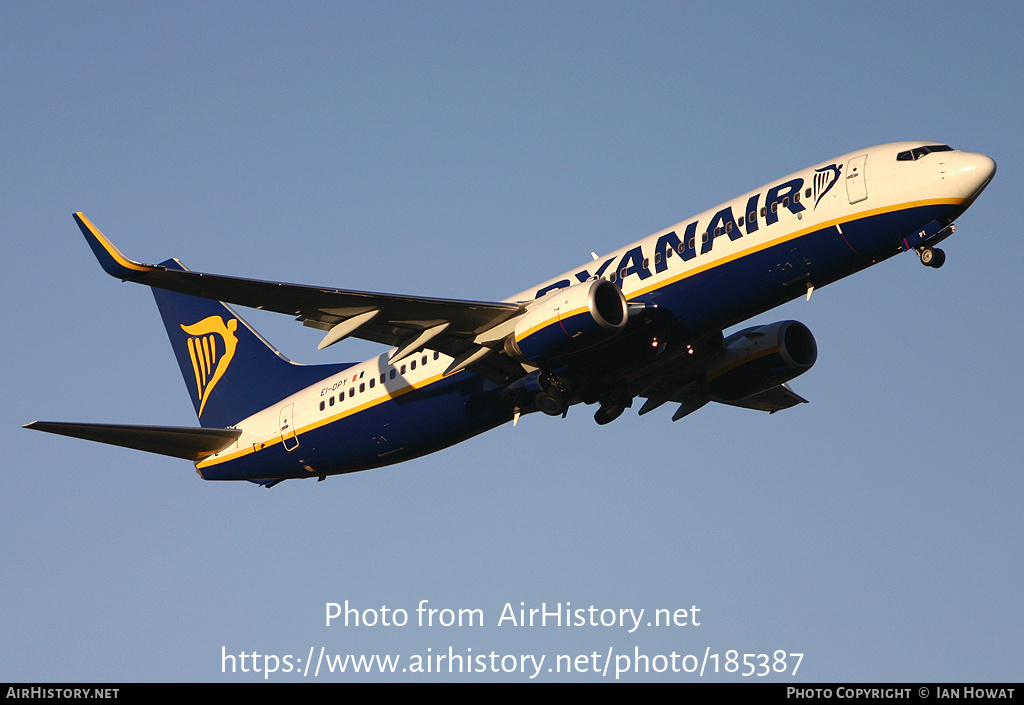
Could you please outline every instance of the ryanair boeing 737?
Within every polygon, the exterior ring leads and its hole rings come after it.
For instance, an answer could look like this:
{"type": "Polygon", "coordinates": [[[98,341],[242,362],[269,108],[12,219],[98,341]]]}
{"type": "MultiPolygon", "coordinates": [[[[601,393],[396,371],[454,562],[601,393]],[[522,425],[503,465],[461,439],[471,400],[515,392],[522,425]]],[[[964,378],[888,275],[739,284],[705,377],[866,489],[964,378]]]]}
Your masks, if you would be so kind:
{"type": "Polygon", "coordinates": [[[595,421],[608,424],[641,397],[640,415],[672,401],[676,421],[711,401],[774,413],[805,401],[786,384],[816,363],[816,342],[807,327],[793,320],[758,325],[724,336],[723,330],[899,253],[914,250],[923,264],[939,268],[946,257],[936,245],[954,232],[954,220],[970,206],[993,177],[997,166],[989,157],[930,142],[904,142],[862,149],[796,172],[499,302],[423,298],[252,280],[189,271],[175,258],[153,266],[128,259],[80,212],[73,216],[106,273],[151,287],[197,414],[201,428],[42,422],[27,424],[31,428],[193,460],[200,476],[209,480],[249,480],[269,487],[285,479],[326,476],[384,466],[436,451],[535,411],[562,417],[578,403],[596,405],[595,421]],[[283,312],[324,333],[320,350],[351,335],[393,348],[360,364],[299,365],[283,357],[226,304],[283,312]]]}

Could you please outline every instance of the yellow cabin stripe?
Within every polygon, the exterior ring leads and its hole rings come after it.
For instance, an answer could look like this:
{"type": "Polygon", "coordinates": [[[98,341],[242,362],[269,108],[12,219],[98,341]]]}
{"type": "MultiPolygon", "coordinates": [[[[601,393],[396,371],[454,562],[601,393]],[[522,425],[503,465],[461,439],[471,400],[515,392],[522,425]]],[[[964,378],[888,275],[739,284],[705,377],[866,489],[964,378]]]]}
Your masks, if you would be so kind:
{"type": "MultiPolygon", "coordinates": [[[[320,428],[406,394],[434,383],[444,378],[444,374],[437,374],[418,383],[412,384],[384,395],[317,420],[299,428],[295,429],[295,436],[320,428]]],[[[245,447],[223,455],[206,459],[196,463],[196,467],[200,469],[220,464],[256,452],[251,443],[245,447]]],[[[281,442],[281,433],[259,444],[261,451],[281,442]]],[[[244,437],[244,433],[239,439],[240,444],[244,437]]]]}
{"type": "Polygon", "coordinates": [[[627,295],[627,299],[635,298],[724,264],[820,230],[877,215],[931,205],[958,205],[969,202],[969,199],[932,199],[930,200],[914,201],[880,208],[860,213],[854,218],[837,218],[821,222],[754,245],[727,256],[722,257],[632,292],[627,295]]]}
{"type": "MultiPolygon", "coordinates": [[[[856,218],[837,218],[825,221],[758,243],[732,254],[718,258],[626,294],[627,300],[634,299],[685,279],[752,254],[820,230],[877,215],[930,205],[961,205],[970,199],[932,199],[930,200],[914,201],[875,209],[858,214],[856,218]]],[[[523,333],[515,337],[517,343],[562,318],[566,319],[586,311],[588,307],[583,306],[565,314],[557,314],[531,327],[523,333]]]]}

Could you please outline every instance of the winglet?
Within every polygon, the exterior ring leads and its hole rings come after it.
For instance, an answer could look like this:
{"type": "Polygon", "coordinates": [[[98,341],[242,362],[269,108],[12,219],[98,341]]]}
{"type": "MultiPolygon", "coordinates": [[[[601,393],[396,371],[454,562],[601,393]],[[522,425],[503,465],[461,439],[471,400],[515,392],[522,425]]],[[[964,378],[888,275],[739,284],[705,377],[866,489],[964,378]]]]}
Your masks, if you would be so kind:
{"type": "Polygon", "coordinates": [[[158,269],[151,265],[146,265],[130,259],[123,255],[81,212],[76,212],[73,216],[103,269],[112,276],[124,280],[132,280],[143,274],[158,269]]]}

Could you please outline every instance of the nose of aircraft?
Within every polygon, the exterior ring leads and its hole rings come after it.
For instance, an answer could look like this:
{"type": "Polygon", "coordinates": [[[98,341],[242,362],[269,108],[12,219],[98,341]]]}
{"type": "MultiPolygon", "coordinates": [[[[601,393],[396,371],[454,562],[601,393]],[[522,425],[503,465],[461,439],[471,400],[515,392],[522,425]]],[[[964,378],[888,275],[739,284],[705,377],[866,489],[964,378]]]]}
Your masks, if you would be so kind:
{"type": "Polygon", "coordinates": [[[996,164],[993,159],[983,154],[966,152],[956,152],[952,154],[950,176],[966,198],[975,199],[992,179],[996,171],[996,164]]]}

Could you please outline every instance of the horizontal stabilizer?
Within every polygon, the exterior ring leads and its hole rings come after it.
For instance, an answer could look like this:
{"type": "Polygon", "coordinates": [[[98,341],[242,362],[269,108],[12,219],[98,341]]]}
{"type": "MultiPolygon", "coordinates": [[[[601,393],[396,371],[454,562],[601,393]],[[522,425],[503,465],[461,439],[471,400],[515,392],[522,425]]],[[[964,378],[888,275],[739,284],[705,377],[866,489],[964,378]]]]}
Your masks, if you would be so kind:
{"type": "Polygon", "coordinates": [[[193,461],[198,461],[231,446],[242,432],[238,429],[173,427],[35,421],[24,426],[27,428],[181,458],[193,461]]]}

